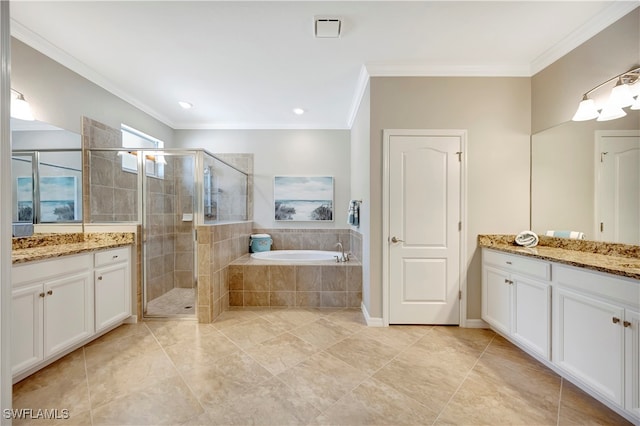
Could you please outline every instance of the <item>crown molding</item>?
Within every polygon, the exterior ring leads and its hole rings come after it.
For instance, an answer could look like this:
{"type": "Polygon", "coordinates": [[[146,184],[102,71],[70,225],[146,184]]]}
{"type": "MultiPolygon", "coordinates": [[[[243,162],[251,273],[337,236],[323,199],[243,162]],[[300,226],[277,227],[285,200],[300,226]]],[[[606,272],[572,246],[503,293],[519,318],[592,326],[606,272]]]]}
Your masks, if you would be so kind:
{"type": "Polygon", "coordinates": [[[114,83],[99,73],[89,66],[78,60],[70,54],[57,46],[51,43],[15,20],[11,18],[11,35],[29,46],[100,87],[171,128],[175,128],[171,120],[148,105],[131,96],[122,90],[114,83]]]}
{"type": "Polygon", "coordinates": [[[348,117],[347,126],[350,130],[352,128],[369,81],[370,76],[367,70],[367,67],[363,65],[360,72],[356,85],[355,91],[348,117]]]}
{"type": "Polygon", "coordinates": [[[367,73],[371,77],[530,77],[530,68],[521,64],[504,64],[488,66],[482,65],[435,65],[415,63],[365,63],[367,73]]]}
{"type": "Polygon", "coordinates": [[[324,124],[320,125],[311,123],[291,125],[293,124],[280,124],[250,123],[177,123],[173,130],[347,130],[351,129],[345,124],[324,124]]]}
{"type": "Polygon", "coordinates": [[[539,72],[600,32],[640,6],[639,0],[630,1],[622,0],[613,1],[606,10],[591,19],[577,29],[572,32],[564,39],[546,51],[531,62],[530,75],[532,76],[539,72]]]}

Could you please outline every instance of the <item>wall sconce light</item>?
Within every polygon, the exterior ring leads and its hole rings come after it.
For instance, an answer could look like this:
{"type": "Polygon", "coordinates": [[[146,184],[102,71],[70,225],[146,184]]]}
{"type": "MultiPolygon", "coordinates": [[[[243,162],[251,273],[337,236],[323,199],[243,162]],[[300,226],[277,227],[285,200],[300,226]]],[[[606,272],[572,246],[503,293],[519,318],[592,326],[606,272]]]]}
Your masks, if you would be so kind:
{"type": "Polygon", "coordinates": [[[623,108],[629,107],[633,110],[640,110],[640,71],[639,67],[613,77],[590,90],[584,94],[576,112],[571,120],[576,121],[585,121],[597,118],[597,121],[607,121],[623,117],[627,115],[623,108]],[[593,99],[589,98],[590,94],[615,80],[617,80],[616,84],[611,90],[608,100],[599,112],[593,99]]]}
{"type": "Polygon", "coordinates": [[[34,117],[29,104],[25,99],[23,94],[11,88],[11,104],[10,108],[11,112],[11,117],[22,120],[29,121],[33,121],[34,117]]]}

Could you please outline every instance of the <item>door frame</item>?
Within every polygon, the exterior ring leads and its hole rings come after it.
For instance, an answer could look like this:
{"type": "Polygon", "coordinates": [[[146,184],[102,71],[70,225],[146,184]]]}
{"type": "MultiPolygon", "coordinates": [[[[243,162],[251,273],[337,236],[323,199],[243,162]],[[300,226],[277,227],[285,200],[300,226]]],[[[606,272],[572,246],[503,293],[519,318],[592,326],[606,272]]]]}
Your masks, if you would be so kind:
{"type": "Polygon", "coordinates": [[[593,192],[594,196],[593,203],[593,230],[596,241],[603,241],[600,229],[600,204],[599,190],[601,169],[601,165],[602,139],[605,137],[640,137],[640,131],[636,130],[618,130],[612,129],[610,130],[596,130],[594,134],[594,175],[593,192]]]}
{"type": "Polygon", "coordinates": [[[468,264],[467,255],[467,229],[468,225],[467,214],[467,131],[456,129],[383,129],[383,168],[382,199],[382,252],[383,256],[382,263],[382,321],[384,326],[389,326],[390,297],[389,262],[389,242],[390,214],[389,209],[390,189],[389,185],[390,173],[390,136],[456,136],[460,138],[461,147],[460,190],[460,219],[462,223],[462,229],[460,233],[460,251],[459,280],[461,293],[459,327],[466,327],[467,313],[467,281],[466,272],[468,264]]]}

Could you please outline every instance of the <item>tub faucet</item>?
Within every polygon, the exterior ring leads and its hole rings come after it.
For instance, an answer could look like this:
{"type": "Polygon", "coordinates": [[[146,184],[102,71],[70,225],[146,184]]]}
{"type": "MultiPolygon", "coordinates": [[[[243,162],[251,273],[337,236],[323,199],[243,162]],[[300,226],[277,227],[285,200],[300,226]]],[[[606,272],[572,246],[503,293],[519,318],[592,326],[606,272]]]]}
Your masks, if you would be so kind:
{"type": "Polygon", "coordinates": [[[336,248],[337,246],[341,252],[341,257],[336,256],[336,261],[339,262],[348,262],[349,260],[349,253],[345,254],[343,246],[341,242],[339,242],[336,244],[336,248]]]}

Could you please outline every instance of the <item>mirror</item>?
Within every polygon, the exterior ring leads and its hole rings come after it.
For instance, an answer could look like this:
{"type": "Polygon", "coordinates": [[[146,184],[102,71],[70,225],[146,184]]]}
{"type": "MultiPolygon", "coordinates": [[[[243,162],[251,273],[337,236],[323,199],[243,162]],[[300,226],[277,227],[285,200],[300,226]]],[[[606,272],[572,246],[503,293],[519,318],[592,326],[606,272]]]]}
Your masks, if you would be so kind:
{"type": "Polygon", "coordinates": [[[11,119],[12,143],[12,165],[13,223],[57,223],[82,222],[82,156],[80,135],[42,122],[11,119]]]}
{"type": "Polygon", "coordinates": [[[531,137],[531,229],[542,236],[547,230],[584,232],[586,239],[640,245],[640,111],[627,110],[627,116],[616,120],[600,122],[595,120],[579,122],[568,122],[535,134],[531,137]]]}

